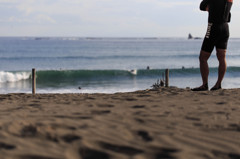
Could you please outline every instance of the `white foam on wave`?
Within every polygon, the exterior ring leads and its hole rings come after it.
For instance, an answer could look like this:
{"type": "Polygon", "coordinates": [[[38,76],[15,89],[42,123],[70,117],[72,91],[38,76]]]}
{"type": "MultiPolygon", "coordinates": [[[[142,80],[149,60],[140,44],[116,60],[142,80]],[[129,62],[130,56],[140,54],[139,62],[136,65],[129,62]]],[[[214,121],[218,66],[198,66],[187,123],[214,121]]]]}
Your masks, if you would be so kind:
{"type": "Polygon", "coordinates": [[[137,70],[135,69],[131,70],[128,71],[133,75],[137,75],[137,70]]]}
{"type": "Polygon", "coordinates": [[[0,83],[13,82],[15,82],[28,79],[30,78],[30,74],[32,73],[28,72],[10,72],[0,71],[0,83]]]}

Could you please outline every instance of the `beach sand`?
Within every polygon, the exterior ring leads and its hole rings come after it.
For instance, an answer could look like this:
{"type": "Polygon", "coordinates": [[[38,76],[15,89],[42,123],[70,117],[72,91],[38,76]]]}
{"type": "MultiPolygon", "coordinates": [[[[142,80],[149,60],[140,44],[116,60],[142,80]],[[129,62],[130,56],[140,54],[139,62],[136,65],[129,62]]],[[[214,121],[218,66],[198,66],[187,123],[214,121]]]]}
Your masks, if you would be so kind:
{"type": "Polygon", "coordinates": [[[158,90],[147,90],[128,93],[104,94],[15,94],[0,95],[0,159],[240,159],[240,89],[233,89],[221,90],[213,92],[208,91],[204,92],[193,92],[187,89],[173,88],[161,88],[158,90]]]}

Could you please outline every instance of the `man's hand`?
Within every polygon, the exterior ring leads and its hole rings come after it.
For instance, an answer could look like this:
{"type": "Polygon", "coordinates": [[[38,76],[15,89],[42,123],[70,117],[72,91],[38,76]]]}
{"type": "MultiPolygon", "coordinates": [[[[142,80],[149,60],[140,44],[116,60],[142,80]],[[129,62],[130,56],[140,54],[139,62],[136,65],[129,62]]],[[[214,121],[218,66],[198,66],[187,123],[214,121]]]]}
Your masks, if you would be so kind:
{"type": "Polygon", "coordinates": [[[209,6],[207,6],[206,9],[206,11],[209,11],[209,6]]]}

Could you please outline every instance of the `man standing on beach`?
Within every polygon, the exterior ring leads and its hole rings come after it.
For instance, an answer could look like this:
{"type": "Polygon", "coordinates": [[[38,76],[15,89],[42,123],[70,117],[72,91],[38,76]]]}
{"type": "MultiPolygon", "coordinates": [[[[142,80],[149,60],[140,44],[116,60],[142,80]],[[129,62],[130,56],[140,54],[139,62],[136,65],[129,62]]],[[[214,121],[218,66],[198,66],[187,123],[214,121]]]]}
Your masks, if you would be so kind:
{"type": "Polygon", "coordinates": [[[200,5],[200,10],[204,11],[208,11],[209,14],[208,19],[208,25],[207,32],[204,39],[201,50],[199,58],[200,62],[200,70],[203,84],[199,87],[191,89],[193,90],[191,91],[204,91],[208,90],[208,81],[209,69],[208,64],[207,62],[215,46],[216,47],[217,57],[217,58],[219,62],[218,73],[218,79],[216,83],[211,89],[212,90],[216,90],[221,89],[221,83],[224,77],[227,68],[226,59],[226,53],[229,36],[229,29],[228,22],[230,22],[231,15],[230,11],[232,6],[233,0],[203,0],[200,5]]]}

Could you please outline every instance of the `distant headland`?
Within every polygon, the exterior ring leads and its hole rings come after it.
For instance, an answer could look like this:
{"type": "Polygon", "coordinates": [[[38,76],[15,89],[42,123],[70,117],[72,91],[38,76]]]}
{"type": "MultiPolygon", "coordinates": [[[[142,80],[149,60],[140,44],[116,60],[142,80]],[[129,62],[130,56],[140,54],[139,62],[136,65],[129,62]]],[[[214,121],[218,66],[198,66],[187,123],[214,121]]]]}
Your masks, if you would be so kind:
{"type": "Polygon", "coordinates": [[[202,39],[199,37],[194,37],[190,34],[192,33],[189,33],[188,38],[189,39],[202,39]]]}

